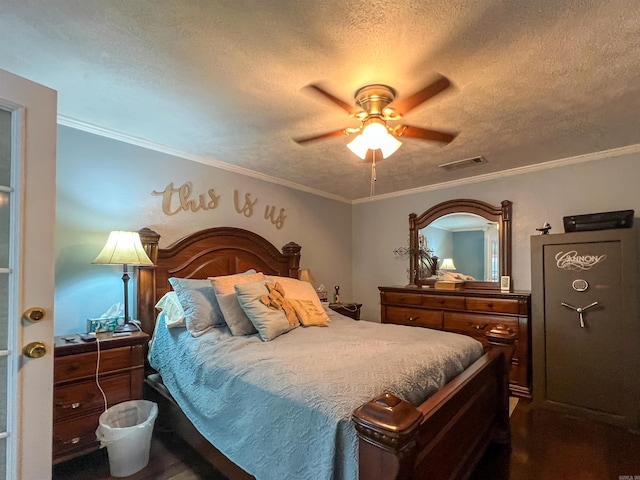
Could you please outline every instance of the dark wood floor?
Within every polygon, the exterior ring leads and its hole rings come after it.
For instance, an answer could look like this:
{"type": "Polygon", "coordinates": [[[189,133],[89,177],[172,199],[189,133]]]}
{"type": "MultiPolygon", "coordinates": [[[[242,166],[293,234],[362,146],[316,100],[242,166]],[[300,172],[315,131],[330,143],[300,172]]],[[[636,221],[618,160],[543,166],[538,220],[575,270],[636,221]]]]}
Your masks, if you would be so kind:
{"type": "MultiPolygon", "coordinates": [[[[535,408],[526,402],[520,400],[511,418],[512,432],[512,449],[493,448],[488,451],[471,480],[618,480],[636,476],[640,477],[640,434],[635,434],[609,425],[535,408]]],[[[223,476],[205,462],[188,447],[166,434],[157,433],[152,443],[149,465],[140,472],[127,478],[131,480],[225,480],[223,476]]],[[[105,480],[115,478],[110,476],[106,451],[104,450],[55,466],[53,480],[105,480]]]]}

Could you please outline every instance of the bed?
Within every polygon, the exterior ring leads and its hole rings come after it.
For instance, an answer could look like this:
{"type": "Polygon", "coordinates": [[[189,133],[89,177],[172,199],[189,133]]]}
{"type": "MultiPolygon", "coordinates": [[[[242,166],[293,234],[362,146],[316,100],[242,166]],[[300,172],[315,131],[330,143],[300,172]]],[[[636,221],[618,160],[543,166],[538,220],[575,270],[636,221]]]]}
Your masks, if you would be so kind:
{"type": "MultiPolygon", "coordinates": [[[[427,379],[414,386],[417,391],[376,391],[378,378],[370,377],[371,385],[362,387],[369,397],[361,397],[345,417],[343,402],[323,406],[327,411],[309,413],[308,417],[321,416],[319,424],[306,429],[291,427],[275,427],[289,432],[288,443],[265,452],[250,444],[257,457],[279,464],[295,463],[292,451],[309,449],[314,454],[296,463],[304,464],[318,461],[319,478],[383,480],[400,479],[462,479],[468,477],[491,441],[509,443],[507,363],[512,347],[511,334],[506,330],[497,328],[488,334],[492,348],[475,361],[459,353],[456,359],[458,372],[434,392],[427,379]],[[328,451],[329,460],[314,452],[328,451]],[[340,419],[332,418],[333,412],[339,410],[340,419]]],[[[213,365],[224,364],[233,354],[218,359],[214,356],[220,345],[232,345],[227,349],[234,353],[243,342],[243,353],[264,355],[267,350],[287,351],[287,343],[294,345],[313,335],[319,345],[329,343],[338,350],[348,350],[340,341],[352,345],[360,341],[352,330],[357,327],[362,337],[380,335],[386,342],[371,341],[371,349],[377,349],[376,367],[381,375],[403,368],[403,340],[396,340],[398,353],[394,351],[393,335],[412,327],[357,322],[329,311],[333,321],[329,328],[297,328],[270,342],[262,342],[254,336],[230,338],[223,327],[191,340],[188,333],[173,328],[170,334],[159,319],[156,327],[156,304],[171,288],[169,278],[203,279],[242,273],[252,269],[272,276],[297,278],[302,247],[291,242],[279,250],[263,237],[243,229],[222,227],[196,232],[163,249],[159,248],[159,235],[147,228],[140,231],[142,242],[156,266],[137,269],[137,309],[143,330],[155,336],[154,343],[163,344],[167,359],[178,358],[190,349],[204,352],[213,365]]],[[[213,432],[207,431],[206,423],[194,413],[198,408],[188,402],[192,391],[206,375],[204,368],[193,368],[194,376],[186,386],[177,382],[180,375],[165,374],[165,380],[152,370],[146,380],[145,396],[159,404],[158,426],[170,428],[232,480],[255,478],[277,478],[258,471],[247,455],[242,456],[220,437],[228,438],[236,431],[235,418],[253,433],[245,436],[259,439],[268,435],[270,426],[263,415],[224,415],[229,424],[217,424],[213,432]]],[[[235,387],[217,392],[224,394],[225,403],[235,407],[239,400],[230,398],[234,391],[254,400],[250,411],[259,413],[262,401],[243,376],[230,379],[235,387]]],[[[417,328],[413,333],[437,334],[437,341],[465,343],[466,338],[444,332],[416,332],[417,328]]],[[[280,478],[314,478],[305,473],[306,465],[297,466],[294,474],[278,474],[280,478]]],[[[263,401],[268,413],[292,407],[277,405],[279,399],[263,401]]],[[[297,356],[293,377],[313,377],[313,373],[299,369],[297,356]]],[[[320,388],[316,378],[303,393],[312,396],[320,388]]],[[[218,383],[209,387],[214,391],[227,373],[221,370],[211,377],[218,383]]],[[[351,390],[349,376],[338,389],[351,390]]],[[[274,414],[276,425],[281,426],[287,421],[274,414]]],[[[272,359],[260,357],[260,363],[273,364],[272,359]]],[[[315,351],[310,346],[302,349],[310,355],[315,351]]],[[[164,362],[155,358],[155,364],[165,368],[164,362]]]]}

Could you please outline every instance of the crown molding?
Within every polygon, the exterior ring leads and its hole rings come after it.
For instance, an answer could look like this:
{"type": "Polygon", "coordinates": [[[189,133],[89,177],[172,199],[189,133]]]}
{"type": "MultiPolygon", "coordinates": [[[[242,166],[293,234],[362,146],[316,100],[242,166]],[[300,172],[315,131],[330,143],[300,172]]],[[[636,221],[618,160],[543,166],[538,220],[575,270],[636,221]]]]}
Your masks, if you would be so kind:
{"type": "Polygon", "coordinates": [[[414,194],[428,192],[477,183],[505,177],[519,175],[593,161],[614,158],[620,156],[640,153],[640,144],[633,145],[595,152],[567,158],[561,159],[490,173],[416,188],[358,199],[351,201],[352,205],[401,197],[414,194]]]}
{"type": "Polygon", "coordinates": [[[210,157],[186,152],[170,147],[102,127],[94,125],[59,114],[57,117],[57,123],[61,125],[97,135],[173,156],[186,159],[231,172],[293,189],[344,203],[351,204],[351,200],[344,197],[332,194],[251,170],[214,159],[210,157]]]}
{"type": "Polygon", "coordinates": [[[307,193],[352,205],[389,199],[472,184],[510,176],[519,175],[576,164],[616,157],[626,155],[640,153],[640,144],[633,145],[596,152],[500,171],[406,190],[352,200],[305,186],[224,162],[205,156],[182,151],[177,149],[78,120],[62,115],[58,115],[57,120],[58,124],[162,153],[193,161],[217,168],[307,193]]]}

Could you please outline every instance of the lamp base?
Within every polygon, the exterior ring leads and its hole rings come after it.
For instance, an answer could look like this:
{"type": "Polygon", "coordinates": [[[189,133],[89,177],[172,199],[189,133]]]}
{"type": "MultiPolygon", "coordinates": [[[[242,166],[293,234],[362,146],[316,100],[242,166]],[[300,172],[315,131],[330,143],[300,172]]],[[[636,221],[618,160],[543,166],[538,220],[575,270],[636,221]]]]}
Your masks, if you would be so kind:
{"type": "Polygon", "coordinates": [[[114,331],[114,333],[129,332],[137,332],[141,330],[133,323],[131,322],[125,322],[117,327],[114,331]]]}

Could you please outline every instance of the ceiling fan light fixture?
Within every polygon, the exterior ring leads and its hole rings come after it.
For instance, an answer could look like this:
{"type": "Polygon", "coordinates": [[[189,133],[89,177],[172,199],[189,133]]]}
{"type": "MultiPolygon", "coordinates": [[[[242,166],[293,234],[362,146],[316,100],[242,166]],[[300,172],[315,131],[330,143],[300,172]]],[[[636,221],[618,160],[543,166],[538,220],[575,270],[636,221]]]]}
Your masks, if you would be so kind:
{"type": "Polygon", "coordinates": [[[378,118],[373,118],[367,121],[361,134],[367,143],[368,148],[375,150],[381,148],[381,146],[385,141],[385,137],[389,136],[388,130],[384,121],[378,118]]]}
{"type": "Polygon", "coordinates": [[[364,160],[369,149],[374,150],[381,150],[383,158],[386,158],[393,154],[403,144],[389,132],[384,120],[375,117],[366,121],[362,132],[351,142],[347,146],[351,151],[359,157],[364,160]]]}
{"type": "Polygon", "coordinates": [[[391,134],[387,134],[381,143],[380,147],[381,153],[382,151],[383,158],[387,158],[397,151],[402,144],[402,142],[398,140],[391,134]]]}
{"type": "Polygon", "coordinates": [[[347,146],[351,151],[363,160],[366,158],[366,155],[369,148],[367,143],[362,134],[360,134],[355,137],[355,139],[348,143],[347,146]]]}

